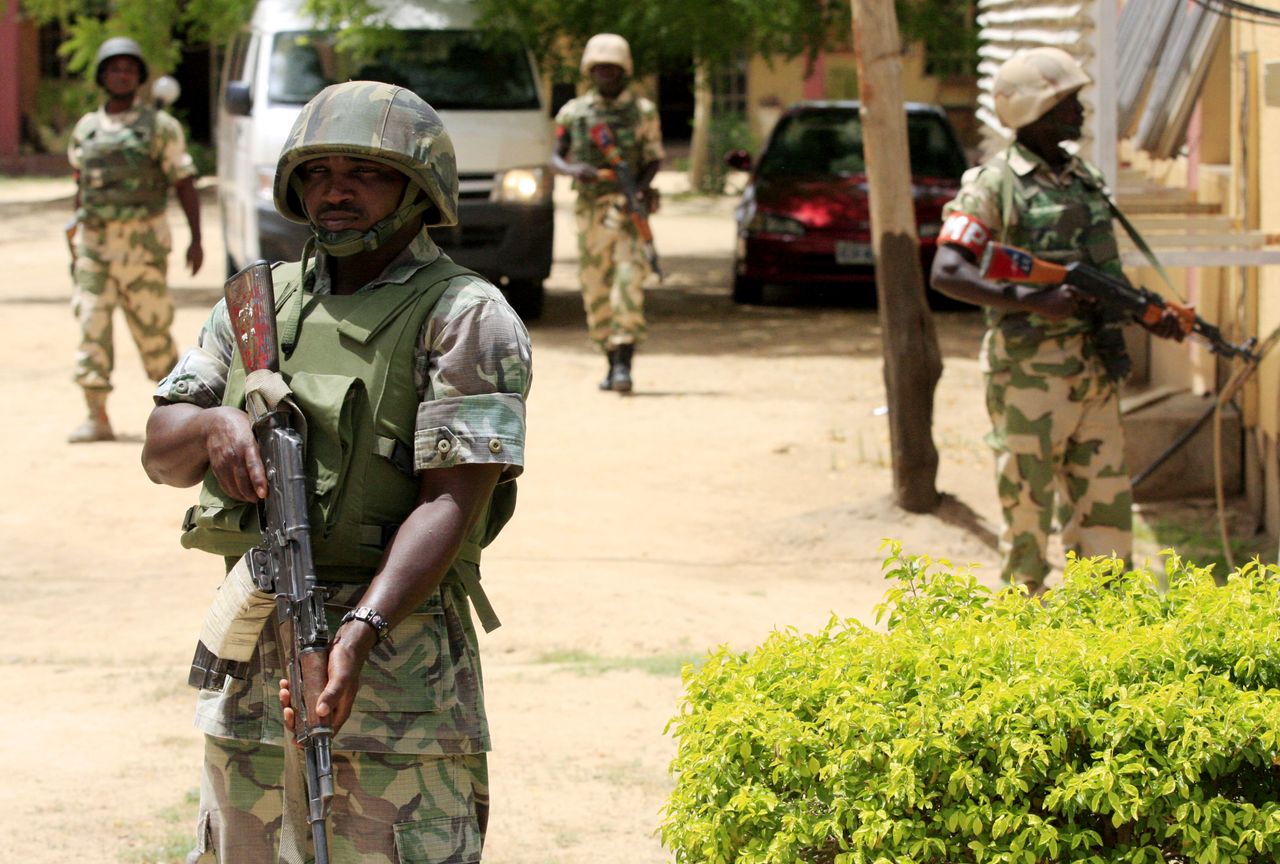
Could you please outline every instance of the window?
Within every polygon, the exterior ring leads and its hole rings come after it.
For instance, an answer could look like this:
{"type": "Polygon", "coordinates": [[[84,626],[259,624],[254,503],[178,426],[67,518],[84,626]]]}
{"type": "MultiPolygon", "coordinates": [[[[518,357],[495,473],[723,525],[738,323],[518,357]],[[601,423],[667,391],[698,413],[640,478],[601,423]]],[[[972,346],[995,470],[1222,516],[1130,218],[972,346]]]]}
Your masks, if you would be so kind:
{"type": "Polygon", "coordinates": [[[272,48],[268,97],[272,103],[303,104],[329,84],[350,80],[377,80],[411,89],[438,110],[521,110],[539,108],[538,86],[526,51],[518,43],[493,41],[471,31],[423,30],[415,31],[380,31],[364,50],[339,50],[332,35],[318,32],[293,32],[276,35],[272,48]]]}

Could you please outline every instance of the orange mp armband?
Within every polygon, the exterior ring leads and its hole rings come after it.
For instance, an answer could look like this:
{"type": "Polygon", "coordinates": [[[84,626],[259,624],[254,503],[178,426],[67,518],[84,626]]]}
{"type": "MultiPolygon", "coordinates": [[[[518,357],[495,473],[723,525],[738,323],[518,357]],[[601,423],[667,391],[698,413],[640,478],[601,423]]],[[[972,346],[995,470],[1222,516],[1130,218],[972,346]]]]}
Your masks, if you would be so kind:
{"type": "Polygon", "coordinates": [[[969,251],[977,260],[981,257],[991,238],[990,230],[973,216],[960,212],[954,212],[947,217],[943,224],[938,239],[939,243],[953,245],[969,251]]]}

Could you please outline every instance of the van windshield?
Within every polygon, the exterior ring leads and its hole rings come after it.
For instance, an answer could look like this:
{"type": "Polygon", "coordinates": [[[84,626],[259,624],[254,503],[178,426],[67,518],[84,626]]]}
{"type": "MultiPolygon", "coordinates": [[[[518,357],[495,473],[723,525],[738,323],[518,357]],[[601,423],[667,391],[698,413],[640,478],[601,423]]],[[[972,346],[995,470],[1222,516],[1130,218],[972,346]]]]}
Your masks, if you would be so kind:
{"type": "Polygon", "coordinates": [[[274,104],[304,104],[327,85],[348,80],[376,80],[412,89],[436,110],[526,110],[539,108],[538,91],[526,50],[517,43],[483,38],[474,31],[438,30],[379,30],[376,40],[362,49],[348,50],[333,34],[311,31],[277,33],[272,46],[268,98],[274,104]]]}
{"type": "MultiPolygon", "coordinates": [[[[861,174],[865,172],[862,126],[857,109],[825,108],[799,111],[784,117],[773,134],[757,169],[761,176],[861,174]]],[[[960,178],[966,167],[965,156],[945,120],[931,113],[907,112],[907,130],[910,164],[915,177],[960,178]]]]}

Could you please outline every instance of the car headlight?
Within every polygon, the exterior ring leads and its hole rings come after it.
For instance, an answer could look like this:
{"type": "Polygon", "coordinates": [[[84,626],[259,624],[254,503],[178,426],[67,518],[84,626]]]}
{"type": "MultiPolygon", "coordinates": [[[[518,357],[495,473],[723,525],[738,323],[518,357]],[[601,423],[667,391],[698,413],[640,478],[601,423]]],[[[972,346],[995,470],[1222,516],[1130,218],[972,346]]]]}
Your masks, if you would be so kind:
{"type": "Polygon", "coordinates": [[[550,175],[545,168],[540,166],[514,169],[496,174],[491,200],[522,203],[536,203],[550,199],[551,190],[550,175]]]}
{"type": "Polygon", "coordinates": [[[788,236],[803,236],[806,232],[805,226],[799,220],[767,211],[763,212],[758,211],[748,224],[748,231],[756,233],[778,234],[788,236]]]}

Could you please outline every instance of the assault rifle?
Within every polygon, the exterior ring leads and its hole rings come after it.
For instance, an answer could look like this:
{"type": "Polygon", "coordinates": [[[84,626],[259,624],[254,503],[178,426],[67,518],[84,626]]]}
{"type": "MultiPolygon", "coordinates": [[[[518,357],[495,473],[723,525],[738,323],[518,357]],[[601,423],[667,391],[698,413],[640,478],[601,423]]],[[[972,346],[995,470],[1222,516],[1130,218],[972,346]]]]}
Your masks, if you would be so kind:
{"type": "Polygon", "coordinates": [[[1161,320],[1165,309],[1173,309],[1183,335],[1196,334],[1205,341],[1212,352],[1228,358],[1237,357],[1250,362],[1258,360],[1253,351],[1256,341],[1252,338],[1241,344],[1229,342],[1217,327],[1207,322],[1195,313],[1194,309],[1168,300],[1145,288],[1112,276],[1081,262],[1061,265],[1038,259],[1024,249],[996,243],[988,243],[979,266],[984,277],[996,281],[1017,282],[1047,286],[1065,284],[1075,287],[1094,301],[1101,320],[1106,323],[1131,322],[1153,326],[1161,320]]]}
{"type": "Polygon", "coordinates": [[[598,173],[601,180],[616,180],[626,198],[628,215],[642,240],[651,269],[662,280],[664,275],[660,265],[649,220],[649,207],[640,199],[635,180],[618,147],[613,133],[608,124],[598,123],[590,128],[590,137],[605,157],[610,167],[598,173]]]}
{"type": "Polygon", "coordinates": [[[317,586],[308,516],[308,500],[302,437],[292,414],[288,388],[280,377],[274,293],[270,266],[260,261],[232,276],[225,284],[226,305],[247,378],[246,403],[268,480],[268,496],[257,505],[263,540],[233,570],[220,592],[226,624],[220,629],[208,619],[217,616],[219,603],[210,611],[193,664],[191,684],[219,689],[227,676],[244,677],[246,652],[222,650],[221,646],[234,641],[233,649],[255,640],[265,614],[255,615],[260,620],[251,640],[224,635],[256,614],[231,607],[255,605],[252,597],[274,599],[280,646],[291,687],[295,737],[305,753],[305,777],[316,864],[328,864],[326,822],[334,791],[331,757],[332,728],[317,723],[315,705],[327,682],[329,635],[324,609],[324,592],[317,586]],[[246,564],[251,583],[240,590],[240,600],[233,578],[246,564]]]}

